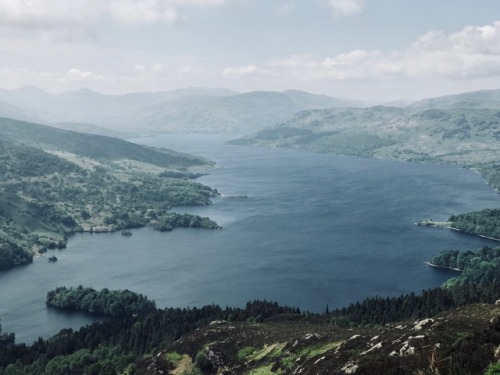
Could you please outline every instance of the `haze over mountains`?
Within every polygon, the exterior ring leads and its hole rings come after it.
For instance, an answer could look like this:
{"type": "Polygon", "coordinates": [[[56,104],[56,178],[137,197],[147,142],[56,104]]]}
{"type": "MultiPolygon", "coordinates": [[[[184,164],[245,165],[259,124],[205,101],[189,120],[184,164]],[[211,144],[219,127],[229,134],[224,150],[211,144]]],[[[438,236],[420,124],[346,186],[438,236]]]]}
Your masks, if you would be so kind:
{"type": "Polygon", "coordinates": [[[250,133],[283,120],[302,110],[316,108],[349,107],[358,106],[356,102],[337,99],[332,97],[291,90],[282,92],[260,91],[240,94],[226,89],[191,88],[152,93],[133,93],[122,95],[107,95],[86,89],[65,92],[58,95],[49,94],[35,87],[27,87],[16,90],[0,90],[0,116],[53,125],[73,130],[110,135],[117,135],[117,129],[124,137],[131,133],[144,134],[163,132],[191,132],[195,131],[214,132],[238,132],[250,133]]]}
{"type": "Polygon", "coordinates": [[[253,135],[237,141],[236,144],[254,144],[277,147],[297,148],[338,154],[410,161],[456,163],[467,166],[475,166],[499,160],[500,154],[497,145],[500,135],[500,90],[490,90],[423,100],[405,107],[391,107],[377,106],[365,108],[335,108],[300,111],[287,120],[280,122],[253,135]]]}
{"type": "Polygon", "coordinates": [[[404,106],[381,106],[363,107],[362,103],[294,90],[281,92],[263,91],[239,93],[223,88],[190,88],[154,93],[131,93],[123,95],[107,95],[86,89],[54,95],[34,87],[27,87],[17,90],[0,90],[0,116],[31,122],[41,123],[76,131],[124,138],[139,135],[198,132],[248,134],[234,143],[296,148],[347,155],[418,161],[459,162],[462,166],[497,160],[500,154],[495,145],[500,136],[500,90],[486,90],[426,99],[404,106]]]}

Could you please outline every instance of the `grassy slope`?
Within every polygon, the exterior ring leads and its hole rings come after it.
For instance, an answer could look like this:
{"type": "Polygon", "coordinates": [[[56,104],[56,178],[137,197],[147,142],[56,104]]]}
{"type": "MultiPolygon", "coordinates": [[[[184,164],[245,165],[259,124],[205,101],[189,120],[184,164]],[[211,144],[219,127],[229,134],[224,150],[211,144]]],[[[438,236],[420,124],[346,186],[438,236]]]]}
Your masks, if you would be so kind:
{"type": "MultiPolygon", "coordinates": [[[[155,149],[108,137],[71,132],[35,124],[0,118],[0,256],[4,256],[0,268],[8,268],[19,263],[19,258],[12,262],[5,259],[14,259],[13,250],[19,247],[27,254],[65,245],[65,233],[79,231],[109,231],[140,226],[161,221],[169,209],[175,205],[209,204],[209,200],[216,192],[200,184],[189,181],[184,176],[190,176],[189,169],[193,167],[207,168],[211,165],[203,159],[166,150],[155,149]],[[171,171],[177,178],[162,177],[164,170],[171,171]]],[[[29,261],[31,257],[24,257],[21,263],[29,261]]]]}
{"type": "Polygon", "coordinates": [[[0,118],[0,135],[1,139],[14,143],[31,145],[42,149],[64,151],[103,161],[112,161],[124,159],[129,159],[152,164],[162,167],[188,167],[207,163],[206,160],[189,155],[163,149],[157,149],[132,143],[119,139],[103,136],[87,134],[64,130],[42,125],[5,118],[0,118]]]}

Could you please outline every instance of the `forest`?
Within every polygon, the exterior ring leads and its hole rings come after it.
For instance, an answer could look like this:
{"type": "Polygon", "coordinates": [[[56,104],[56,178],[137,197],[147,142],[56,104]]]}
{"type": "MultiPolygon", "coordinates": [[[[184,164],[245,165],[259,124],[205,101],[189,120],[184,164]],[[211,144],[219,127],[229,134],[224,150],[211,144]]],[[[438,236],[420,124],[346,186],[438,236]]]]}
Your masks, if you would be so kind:
{"type": "Polygon", "coordinates": [[[468,213],[453,215],[448,219],[452,224],[452,228],[468,234],[483,236],[495,239],[500,239],[500,209],[483,209],[485,210],[476,211],[468,213]]]}
{"type": "MultiPolygon", "coordinates": [[[[101,161],[71,154],[67,159],[31,146],[15,144],[1,141],[0,149],[0,270],[31,263],[33,253],[43,253],[48,249],[65,247],[67,234],[74,232],[106,232],[141,227],[150,224],[159,230],[170,230],[176,227],[220,228],[216,223],[207,218],[174,214],[171,210],[174,206],[207,205],[211,203],[210,199],[218,195],[217,191],[187,178],[199,176],[186,170],[178,171],[153,165],[135,164],[135,162],[101,161]]],[[[196,159],[186,157],[186,163],[195,163],[196,159]]],[[[182,154],[173,160],[182,161],[182,154]]]]}
{"type": "Polygon", "coordinates": [[[159,217],[154,225],[153,224],[154,229],[161,231],[169,231],[180,227],[189,228],[218,229],[223,228],[214,221],[206,217],[201,217],[197,215],[187,214],[168,213],[159,217]]]}
{"type": "Polygon", "coordinates": [[[114,317],[141,315],[154,311],[156,307],[154,302],[147,299],[147,297],[128,290],[112,290],[104,289],[97,291],[92,288],[85,288],[81,285],[75,288],[60,287],[48,292],[46,298],[46,304],[49,306],[67,310],[82,311],[114,317]]]}
{"type": "MultiPolygon", "coordinates": [[[[426,290],[419,294],[412,293],[393,298],[374,297],[352,304],[344,308],[329,311],[328,306],[323,314],[302,311],[298,308],[280,306],[275,302],[259,301],[248,302],[244,308],[235,308],[212,305],[196,308],[176,308],[154,309],[142,315],[128,315],[100,323],[95,323],[75,331],[68,329],[63,330],[57,335],[47,340],[40,339],[32,345],[12,344],[12,335],[3,335],[6,339],[0,352],[0,374],[114,374],[119,373],[134,374],[136,357],[166,348],[185,333],[208,325],[211,321],[221,320],[257,323],[279,321],[303,321],[311,324],[328,323],[339,328],[368,327],[378,327],[390,322],[427,318],[454,308],[474,303],[493,303],[500,298],[500,268],[496,266],[500,258],[500,248],[484,247],[478,250],[461,252],[449,249],[437,255],[431,262],[445,266],[461,266],[463,271],[439,288],[426,290]]],[[[77,295],[77,305],[84,305],[82,296],[88,293],[92,296],[89,300],[96,300],[100,297],[114,295],[120,301],[122,292],[114,291],[89,292],[89,288],[61,288],[48,294],[52,300],[59,294],[62,299],[71,300],[73,295],[77,295]]],[[[122,297],[129,296],[127,291],[122,297]]]]}
{"type": "Polygon", "coordinates": [[[183,334],[205,326],[216,320],[240,321],[265,319],[284,314],[299,314],[300,310],[288,307],[282,307],[275,303],[263,301],[247,302],[245,308],[222,308],[216,305],[211,305],[198,308],[174,308],[158,309],[146,315],[134,317],[119,318],[101,323],[95,323],[75,331],[69,329],[63,330],[57,335],[47,340],[40,339],[30,346],[23,344],[7,345],[0,352],[0,374],[52,374],[114,374],[118,372],[133,373],[133,362],[137,356],[151,352],[155,349],[166,347],[183,334]]]}

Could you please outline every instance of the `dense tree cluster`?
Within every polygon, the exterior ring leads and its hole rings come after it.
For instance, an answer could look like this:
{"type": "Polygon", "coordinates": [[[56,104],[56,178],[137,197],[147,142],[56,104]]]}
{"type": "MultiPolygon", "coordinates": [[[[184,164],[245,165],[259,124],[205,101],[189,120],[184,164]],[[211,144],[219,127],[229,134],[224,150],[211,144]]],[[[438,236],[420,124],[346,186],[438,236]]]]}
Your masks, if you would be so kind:
{"type": "Polygon", "coordinates": [[[81,285],[75,288],[60,287],[48,292],[46,298],[47,305],[63,309],[83,311],[116,317],[121,316],[143,315],[156,309],[155,303],[142,294],[138,294],[128,290],[115,290],[111,291],[105,288],[100,291],[90,288],[83,288],[81,285]]]}
{"type": "MultiPolygon", "coordinates": [[[[36,148],[4,142],[0,142],[0,217],[0,230],[10,245],[0,245],[0,269],[7,269],[19,264],[25,264],[31,261],[31,251],[34,246],[43,252],[50,247],[64,247],[66,234],[79,231],[110,231],[140,227],[158,222],[158,228],[163,230],[180,226],[211,228],[219,226],[208,219],[192,216],[186,224],[186,218],[167,214],[173,206],[210,205],[210,199],[218,194],[216,190],[185,178],[189,173],[180,172],[169,177],[141,171],[126,164],[90,161],[78,156],[71,156],[87,168],[36,148]],[[17,251],[20,247],[24,252],[17,251]]],[[[186,156],[186,164],[190,164],[196,161],[186,156]]],[[[173,159],[182,164],[181,156],[177,156],[173,159]]]]}
{"type": "MultiPolygon", "coordinates": [[[[301,313],[297,308],[282,307],[275,303],[260,301],[249,302],[244,308],[222,308],[216,305],[205,306],[201,308],[178,308],[156,309],[143,315],[122,317],[84,327],[77,331],[65,330],[49,340],[40,339],[31,346],[22,344],[12,345],[12,342],[0,351],[0,375],[13,374],[109,374],[133,372],[135,358],[140,355],[164,348],[184,334],[206,325],[215,320],[260,322],[266,319],[283,319],[288,317],[312,322],[327,322],[342,327],[349,327],[361,325],[382,325],[389,322],[412,320],[429,317],[452,308],[480,302],[491,303],[500,298],[500,271],[497,263],[500,258],[500,248],[484,247],[476,251],[459,252],[454,250],[442,252],[432,260],[443,267],[460,266],[464,270],[441,288],[427,290],[418,295],[413,293],[394,298],[370,298],[347,307],[322,314],[301,313]]],[[[100,298],[99,293],[109,296],[115,293],[104,290],[100,292],[90,291],[86,288],[59,288],[59,296],[70,304],[92,306],[92,302],[100,298]],[[91,296],[86,303],[84,295],[91,296]]],[[[48,294],[52,300],[57,295],[55,291],[48,294]]],[[[122,297],[117,293],[118,301],[122,297]]]]}
{"type": "Polygon", "coordinates": [[[201,217],[196,215],[186,214],[168,213],[161,216],[154,225],[154,228],[161,231],[169,231],[179,227],[183,227],[187,228],[190,227],[194,228],[215,229],[220,229],[221,227],[215,222],[211,220],[207,217],[201,217]]]}
{"type": "Polygon", "coordinates": [[[32,262],[33,258],[32,254],[28,251],[22,248],[14,243],[4,240],[0,239],[0,270],[8,269],[17,265],[27,264],[32,262]]]}
{"type": "Polygon", "coordinates": [[[429,317],[448,309],[472,303],[493,303],[500,298],[500,248],[483,247],[481,250],[469,251],[445,250],[432,259],[432,263],[443,267],[460,268],[463,272],[447,281],[442,287],[426,290],[419,295],[413,293],[394,298],[385,298],[375,297],[351,305],[345,308],[334,311],[330,314],[332,323],[342,326],[373,324],[384,324],[390,322],[429,317]]]}
{"type": "Polygon", "coordinates": [[[2,333],[2,329],[0,324],[0,351],[9,349],[14,345],[15,339],[15,335],[12,333],[2,333]]]}
{"type": "Polygon", "coordinates": [[[206,325],[215,320],[245,321],[259,316],[265,318],[285,314],[295,314],[299,312],[296,308],[284,307],[272,302],[260,301],[248,302],[245,308],[222,308],[216,305],[211,305],[198,308],[176,308],[158,309],[146,315],[135,317],[119,318],[83,327],[77,331],[69,329],[62,330],[59,334],[47,340],[40,339],[32,345],[18,344],[0,352],[0,375],[21,374],[51,375],[60,374],[111,374],[122,373],[137,356],[165,347],[186,333],[206,325]]]}
{"type": "Polygon", "coordinates": [[[459,230],[465,233],[476,235],[484,236],[496,239],[500,239],[500,209],[483,209],[485,210],[456,215],[452,215],[449,219],[452,223],[452,228],[459,230]]]}
{"type": "MultiPolygon", "coordinates": [[[[487,179],[489,184],[496,188],[498,192],[500,189],[500,164],[496,163],[493,163],[488,165],[480,167],[480,171],[481,175],[487,179]]],[[[497,131],[497,135],[500,136],[500,131],[497,131]]]]}
{"type": "Polygon", "coordinates": [[[32,177],[48,175],[55,173],[60,173],[64,175],[75,173],[79,175],[85,176],[87,172],[83,169],[75,164],[55,156],[33,147],[22,145],[15,145],[5,142],[0,142],[0,178],[5,179],[16,177],[32,177]]]}

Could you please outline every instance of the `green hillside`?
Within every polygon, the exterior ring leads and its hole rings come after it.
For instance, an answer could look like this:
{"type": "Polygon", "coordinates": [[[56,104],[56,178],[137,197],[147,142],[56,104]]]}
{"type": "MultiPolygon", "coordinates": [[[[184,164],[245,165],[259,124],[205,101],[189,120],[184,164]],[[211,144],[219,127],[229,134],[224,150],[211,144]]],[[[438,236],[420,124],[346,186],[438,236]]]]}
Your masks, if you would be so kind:
{"type": "Polygon", "coordinates": [[[379,107],[338,109],[312,110],[300,112],[290,119],[263,130],[250,137],[234,141],[231,143],[306,149],[311,151],[332,153],[342,155],[358,156],[418,162],[450,163],[465,166],[482,168],[500,160],[500,150],[498,143],[500,136],[500,111],[492,108],[470,109],[426,109],[418,111],[409,108],[379,107]]]}
{"type": "Polygon", "coordinates": [[[181,226],[211,228],[220,228],[217,224],[206,218],[192,216],[185,220],[170,211],[173,206],[186,205],[206,205],[217,192],[208,187],[189,180],[201,174],[190,171],[211,168],[212,164],[203,159],[167,150],[150,148],[113,138],[61,130],[41,125],[0,118],[0,270],[31,262],[33,254],[42,254],[48,249],[65,247],[67,233],[82,231],[91,232],[104,232],[139,227],[150,224],[163,230],[181,226]]]}
{"type": "Polygon", "coordinates": [[[497,361],[500,342],[500,307],[495,302],[500,296],[499,270],[500,248],[484,248],[473,251],[443,251],[431,261],[441,268],[458,267],[462,270],[441,287],[393,298],[375,297],[332,311],[316,314],[266,301],[252,301],[241,307],[221,307],[217,305],[189,308],[158,308],[144,296],[125,290],[95,290],[91,288],[58,288],[47,293],[47,304],[59,309],[98,312],[113,315],[114,319],[84,327],[76,331],[67,328],[48,340],[39,339],[31,345],[13,344],[13,335],[0,335],[0,375],[23,374],[51,375],[58,374],[175,374],[180,375],[229,374],[236,375],[341,374],[392,375],[403,374],[497,374],[500,368],[497,361]]]}
{"type": "Polygon", "coordinates": [[[157,149],[128,142],[123,140],[105,136],[81,133],[59,129],[53,127],[5,118],[0,118],[0,136],[3,140],[18,144],[25,144],[47,150],[68,152],[102,161],[131,160],[152,164],[162,167],[188,167],[206,163],[206,160],[164,149],[157,149]]]}

